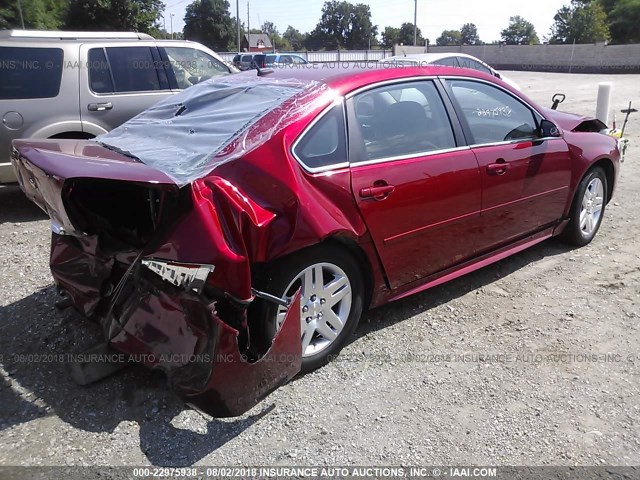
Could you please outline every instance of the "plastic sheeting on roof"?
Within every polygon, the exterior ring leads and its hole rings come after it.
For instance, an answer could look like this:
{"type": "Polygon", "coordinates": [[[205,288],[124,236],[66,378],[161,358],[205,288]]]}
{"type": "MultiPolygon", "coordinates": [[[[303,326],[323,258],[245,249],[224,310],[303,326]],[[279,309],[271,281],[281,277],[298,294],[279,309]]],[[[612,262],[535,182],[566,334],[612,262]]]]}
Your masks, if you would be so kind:
{"type": "Polygon", "coordinates": [[[106,134],[99,136],[96,140],[105,145],[132,157],[167,174],[181,187],[209,173],[217,165],[240,157],[263,143],[289,124],[308,108],[309,102],[327,86],[319,82],[305,82],[296,79],[286,80],[243,76],[213,79],[200,83],[162,101],[106,134]],[[251,132],[251,127],[268,114],[276,110],[278,120],[265,128],[261,127],[258,132],[251,132]]]}

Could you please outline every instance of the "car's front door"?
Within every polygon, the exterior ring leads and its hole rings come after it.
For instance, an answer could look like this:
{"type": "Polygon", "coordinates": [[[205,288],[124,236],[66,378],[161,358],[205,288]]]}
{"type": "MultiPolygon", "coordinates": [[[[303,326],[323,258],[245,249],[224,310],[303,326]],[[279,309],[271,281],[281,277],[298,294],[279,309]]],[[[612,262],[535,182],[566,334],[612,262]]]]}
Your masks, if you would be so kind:
{"type": "Polygon", "coordinates": [[[477,158],[482,180],[482,217],[483,233],[479,240],[482,250],[489,250],[530,234],[561,219],[568,198],[571,173],[571,164],[567,143],[561,138],[540,139],[539,128],[540,116],[521,100],[501,88],[482,81],[467,79],[448,79],[447,83],[460,119],[465,129],[468,142],[477,158]]]}
{"type": "Polygon", "coordinates": [[[460,146],[454,133],[459,131],[457,120],[449,118],[445,104],[435,83],[426,79],[382,86],[358,93],[347,101],[349,133],[349,154],[353,194],[375,243],[392,289],[420,279],[472,257],[476,250],[474,229],[478,228],[481,202],[481,179],[476,158],[468,147],[460,146]]]}

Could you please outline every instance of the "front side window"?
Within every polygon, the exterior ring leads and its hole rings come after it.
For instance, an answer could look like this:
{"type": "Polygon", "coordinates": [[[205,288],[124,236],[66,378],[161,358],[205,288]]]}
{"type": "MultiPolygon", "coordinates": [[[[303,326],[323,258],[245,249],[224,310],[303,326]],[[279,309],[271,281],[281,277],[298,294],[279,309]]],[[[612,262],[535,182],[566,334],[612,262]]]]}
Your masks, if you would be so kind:
{"type": "Polygon", "coordinates": [[[353,161],[357,162],[412,155],[453,148],[457,145],[446,109],[434,84],[430,81],[420,81],[381,87],[361,93],[349,101],[349,108],[352,113],[349,118],[355,118],[350,124],[350,139],[355,153],[353,161]]]}
{"type": "Polygon", "coordinates": [[[60,88],[63,65],[63,49],[56,48],[0,47],[0,99],[52,98],[57,96],[60,88]]]}
{"type": "Polygon", "coordinates": [[[164,49],[168,58],[168,65],[174,73],[177,83],[179,89],[183,89],[215,76],[230,74],[230,70],[220,61],[206,53],[196,49],[185,47],[165,47],[164,49]]]}
{"type": "Polygon", "coordinates": [[[304,165],[312,169],[324,168],[335,165],[343,164],[347,162],[345,125],[343,106],[340,104],[335,106],[326,114],[309,130],[304,135],[294,148],[294,154],[304,165]]]}
{"type": "Polygon", "coordinates": [[[472,135],[474,144],[485,144],[536,138],[537,124],[536,118],[530,108],[511,95],[496,87],[480,82],[465,80],[449,80],[447,81],[464,117],[472,135]]]}

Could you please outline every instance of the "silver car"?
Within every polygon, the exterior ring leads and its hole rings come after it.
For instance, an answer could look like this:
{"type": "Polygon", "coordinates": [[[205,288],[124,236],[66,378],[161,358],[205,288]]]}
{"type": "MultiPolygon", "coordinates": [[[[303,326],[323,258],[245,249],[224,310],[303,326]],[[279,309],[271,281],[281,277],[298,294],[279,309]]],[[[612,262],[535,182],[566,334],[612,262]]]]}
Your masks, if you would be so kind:
{"type": "Polygon", "coordinates": [[[442,53],[434,53],[414,54],[400,55],[388,57],[380,62],[384,65],[394,66],[411,65],[436,65],[468,68],[484,72],[494,76],[502,80],[516,90],[520,90],[519,85],[479,59],[468,54],[448,52],[442,53]]]}
{"type": "Polygon", "coordinates": [[[238,70],[225,64],[221,58],[203,45],[189,41],[158,40],[141,33],[4,30],[0,32],[0,114],[2,121],[0,128],[0,183],[16,182],[16,177],[9,159],[11,140],[19,138],[91,138],[113,129],[160,100],[208,78],[233,73],[238,70]]]}

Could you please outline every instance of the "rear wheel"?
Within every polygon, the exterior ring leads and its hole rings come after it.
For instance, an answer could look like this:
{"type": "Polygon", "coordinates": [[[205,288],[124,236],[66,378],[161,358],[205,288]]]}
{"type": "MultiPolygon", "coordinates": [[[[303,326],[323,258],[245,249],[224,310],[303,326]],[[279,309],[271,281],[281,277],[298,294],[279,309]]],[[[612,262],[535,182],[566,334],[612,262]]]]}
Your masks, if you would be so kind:
{"type": "MultiPolygon", "coordinates": [[[[338,247],[322,245],[308,249],[285,259],[272,268],[267,276],[265,290],[278,297],[291,298],[297,290],[301,290],[300,308],[302,355],[302,372],[309,372],[323,365],[339,352],[353,333],[362,314],[364,293],[363,281],[358,264],[348,253],[338,247]]],[[[273,337],[281,326],[287,312],[287,308],[271,303],[264,302],[261,314],[268,335],[273,337]]]]}
{"type": "Polygon", "coordinates": [[[567,243],[578,246],[582,246],[586,245],[592,241],[600,227],[604,214],[608,189],[606,175],[603,169],[599,167],[595,167],[583,178],[578,187],[571,209],[569,222],[562,234],[561,239],[567,243]]]}

